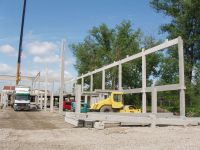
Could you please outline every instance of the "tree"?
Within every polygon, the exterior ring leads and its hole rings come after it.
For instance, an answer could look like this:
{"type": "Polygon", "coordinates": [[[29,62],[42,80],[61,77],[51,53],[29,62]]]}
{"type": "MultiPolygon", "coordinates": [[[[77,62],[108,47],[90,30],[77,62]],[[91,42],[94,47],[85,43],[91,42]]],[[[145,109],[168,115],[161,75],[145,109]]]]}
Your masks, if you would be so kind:
{"type": "MultiPolygon", "coordinates": [[[[146,49],[154,46],[158,44],[155,39],[150,36],[148,37],[143,37],[140,29],[133,30],[132,26],[130,21],[123,21],[113,29],[109,29],[106,24],[102,24],[98,27],[94,27],[89,31],[89,35],[85,38],[84,42],[77,44],[73,44],[72,47],[73,52],[77,59],[76,65],[75,65],[79,75],[83,74],[111,63],[120,60],[124,58],[128,55],[130,56],[137,53],[141,52],[141,47],[144,47],[146,49]]],[[[141,59],[137,59],[129,63],[123,64],[122,68],[123,70],[123,77],[122,75],[123,83],[123,87],[139,88],[142,84],[142,80],[141,69],[142,65],[141,63],[141,59]]],[[[118,67],[106,70],[106,88],[114,89],[118,89],[118,67]]],[[[148,77],[158,74],[158,71],[155,69],[158,64],[160,60],[160,54],[150,55],[147,59],[148,63],[147,75],[147,79],[152,80],[148,77]]],[[[96,80],[93,86],[101,88],[101,77],[102,76],[98,75],[96,80]]],[[[86,79],[86,82],[89,84],[90,81],[86,79]]],[[[148,82],[152,84],[152,81],[148,82]]]]}
{"type": "MultiPolygon", "coordinates": [[[[73,44],[72,47],[73,52],[77,59],[76,65],[75,66],[77,70],[79,75],[83,74],[106,65],[123,58],[127,55],[131,55],[135,53],[139,52],[139,42],[141,33],[139,29],[135,31],[134,32],[131,28],[131,22],[129,21],[124,21],[119,25],[118,25],[113,29],[109,29],[107,25],[106,24],[102,24],[98,27],[94,27],[89,31],[89,35],[85,38],[84,42],[77,44],[73,44]]],[[[106,77],[108,81],[106,85],[111,88],[114,89],[116,88],[118,80],[117,79],[118,75],[117,74],[117,70],[118,69],[114,68],[112,69],[107,71],[106,73],[106,77]]],[[[100,76],[99,79],[100,81],[100,76]]]]}
{"type": "Polygon", "coordinates": [[[171,22],[167,24],[162,25],[161,27],[161,31],[163,32],[167,32],[168,34],[168,38],[175,38],[179,36],[182,36],[184,43],[185,65],[186,82],[191,83],[193,79],[192,73],[196,65],[200,63],[200,10],[200,1],[198,0],[151,0],[150,5],[159,12],[163,13],[171,18],[171,22]]]}
{"type": "MultiPolygon", "coordinates": [[[[170,17],[171,21],[170,23],[165,24],[160,27],[161,31],[168,33],[168,38],[171,39],[180,36],[183,38],[184,44],[185,72],[186,86],[187,87],[186,92],[186,104],[191,107],[193,103],[195,107],[199,107],[197,105],[199,98],[199,84],[200,81],[198,72],[200,63],[200,0],[150,0],[150,4],[154,9],[163,14],[170,17]]],[[[171,82],[171,81],[175,82],[178,80],[177,76],[178,68],[174,63],[169,63],[172,58],[177,58],[177,51],[167,51],[168,58],[165,60],[163,60],[161,67],[164,71],[161,75],[161,80],[158,82],[167,83],[171,82]],[[174,71],[174,74],[168,71],[174,71]]],[[[173,61],[176,62],[176,60],[173,61]]]]}

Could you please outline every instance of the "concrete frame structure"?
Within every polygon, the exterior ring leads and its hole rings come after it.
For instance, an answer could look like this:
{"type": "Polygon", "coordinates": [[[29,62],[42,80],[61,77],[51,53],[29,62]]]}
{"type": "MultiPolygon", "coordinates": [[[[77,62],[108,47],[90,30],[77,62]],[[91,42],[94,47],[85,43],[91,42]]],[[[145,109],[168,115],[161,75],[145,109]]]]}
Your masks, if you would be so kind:
{"type": "MultiPolygon", "coordinates": [[[[186,86],[185,88],[184,71],[184,56],[183,45],[183,41],[181,37],[177,38],[169,41],[167,40],[163,43],[159,45],[152,48],[146,50],[142,49],[142,52],[136,54],[123,59],[100,68],[88,73],[81,76],[77,77],[76,81],[77,80],[81,79],[81,84],[83,88],[84,82],[84,78],[90,76],[91,81],[90,82],[90,91],[93,92],[93,75],[97,73],[102,72],[102,90],[106,90],[105,87],[105,70],[118,66],[119,71],[118,72],[118,76],[119,80],[118,85],[118,90],[122,91],[126,93],[142,93],[142,112],[146,114],[146,93],[148,92],[152,92],[152,111],[153,113],[157,113],[157,92],[164,91],[180,90],[180,116],[185,116],[185,92],[186,86]],[[179,67],[179,82],[178,84],[160,85],[162,86],[147,87],[146,84],[146,56],[169,47],[174,46],[174,45],[178,45],[178,49],[179,67]],[[123,90],[122,83],[122,64],[123,64],[141,57],[142,57],[142,87],[133,89],[123,90]]],[[[84,92],[84,90],[82,87],[82,92],[84,92]]]]}

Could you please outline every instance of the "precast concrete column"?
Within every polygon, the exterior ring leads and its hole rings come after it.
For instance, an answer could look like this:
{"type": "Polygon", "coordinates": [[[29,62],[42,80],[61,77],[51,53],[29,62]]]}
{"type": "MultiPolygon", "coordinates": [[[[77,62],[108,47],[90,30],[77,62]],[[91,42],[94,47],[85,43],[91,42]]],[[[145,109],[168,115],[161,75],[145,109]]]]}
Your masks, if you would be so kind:
{"type": "Polygon", "coordinates": [[[152,100],[151,98],[152,102],[152,113],[157,113],[157,90],[154,85],[152,88],[152,100]]]}
{"type": "Polygon", "coordinates": [[[82,85],[81,90],[83,93],[84,89],[84,78],[82,76],[81,81],[81,87],[82,85]]]}
{"type": "Polygon", "coordinates": [[[185,86],[184,71],[184,54],[183,45],[183,41],[181,37],[178,37],[178,48],[179,64],[179,76],[180,92],[180,116],[184,117],[185,115],[185,88],[186,90],[185,86]]]}
{"type": "Polygon", "coordinates": [[[40,97],[40,108],[42,111],[43,105],[43,94],[41,92],[40,97]]]}
{"type": "Polygon", "coordinates": [[[7,93],[2,94],[4,95],[3,98],[3,105],[4,103],[3,108],[4,109],[6,109],[8,102],[7,104],[8,98],[7,93]]]}
{"type": "Polygon", "coordinates": [[[146,57],[144,51],[144,49],[142,49],[142,112],[145,113],[146,113],[146,57]]]}
{"type": "Polygon", "coordinates": [[[36,94],[35,99],[36,104],[37,106],[39,99],[38,101],[39,97],[37,92],[37,96],[36,94]]]}
{"type": "Polygon", "coordinates": [[[103,70],[102,73],[102,90],[105,90],[105,70],[103,70]]]}
{"type": "Polygon", "coordinates": [[[53,81],[52,88],[51,96],[50,103],[50,112],[53,112],[53,108],[54,100],[54,83],[53,81]]]}
{"type": "Polygon", "coordinates": [[[0,98],[2,104],[3,102],[3,92],[1,90],[1,100],[0,98]]]}
{"type": "Polygon", "coordinates": [[[59,113],[62,114],[63,110],[63,99],[64,85],[64,56],[65,44],[65,40],[62,40],[61,53],[61,62],[60,60],[61,64],[60,81],[60,86],[59,101],[59,113]]]}
{"type": "Polygon", "coordinates": [[[122,90],[122,64],[119,64],[118,69],[118,89],[121,90],[122,90]]]}
{"type": "Polygon", "coordinates": [[[46,69],[45,82],[45,92],[44,105],[44,111],[47,111],[47,94],[48,80],[48,68],[46,63],[46,67],[45,71],[46,69]]]}
{"type": "Polygon", "coordinates": [[[85,99],[84,102],[87,103],[87,99],[88,97],[89,96],[85,95],[85,99]]]}
{"type": "Polygon", "coordinates": [[[75,91],[76,105],[75,112],[78,113],[82,112],[80,111],[81,109],[81,85],[77,84],[75,87],[75,91]]]}
{"type": "Polygon", "coordinates": [[[51,96],[50,105],[50,112],[51,112],[55,111],[53,109],[54,100],[54,96],[53,92],[51,92],[51,96]]]}
{"type": "Polygon", "coordinates": [[[40,104],[42,103],[39,104],[39,100],[41,96],[40,91],[40,75],[39,77],[38,90],[38,101],[37,105],[38,104],[41,106],[40,104]]]}
{"type": "Polygon", "coordinates": [[[93,73],[90,77],[90,90],[92,93],[93,89],[93,73]]]}

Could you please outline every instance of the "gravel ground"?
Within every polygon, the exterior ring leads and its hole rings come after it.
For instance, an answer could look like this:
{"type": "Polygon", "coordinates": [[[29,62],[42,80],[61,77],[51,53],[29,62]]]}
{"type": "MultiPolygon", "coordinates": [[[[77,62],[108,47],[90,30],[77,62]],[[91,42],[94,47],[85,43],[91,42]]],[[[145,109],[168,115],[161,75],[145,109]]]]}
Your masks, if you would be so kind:
{"type": "Polygon", "coordinates": [[[186,150],[190,149],[199,150],[200,148],[200,127],[158,127],[154,128],[146,127],[122,127],[108,128],[104,130],[100,130],[83,128],[74,128],[70,125],[64,122],[64,118],[60,116],[55,113],[43,112],[15,112],[11,110],[4,111],[0,111],[0,150],[56,150],[54,149],[61,150],[75,149],[84,150],[91,150],[95,149],[100,150],[114,149],[129,150],[135,149],[140,150],[174,150],[172,149],[181,150],[186,150]]]}

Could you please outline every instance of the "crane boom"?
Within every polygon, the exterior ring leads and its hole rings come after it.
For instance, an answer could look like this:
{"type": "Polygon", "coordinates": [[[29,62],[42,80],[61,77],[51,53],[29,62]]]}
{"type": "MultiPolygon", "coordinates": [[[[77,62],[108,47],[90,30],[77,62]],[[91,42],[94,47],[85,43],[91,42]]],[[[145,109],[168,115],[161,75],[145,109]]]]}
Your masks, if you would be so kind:
{"type": "Polygon", "coordinates": [[[26,0],[24,0],[23,11],[22,15],[21,30],[20,34],[19,49],[18,54],[17,67],[16,80],[16,84],[17,86],[20,80],[20,67],[21,61],[22,47],[23,37],[24,23],[25,16],[26,6],[26,0]]]}

